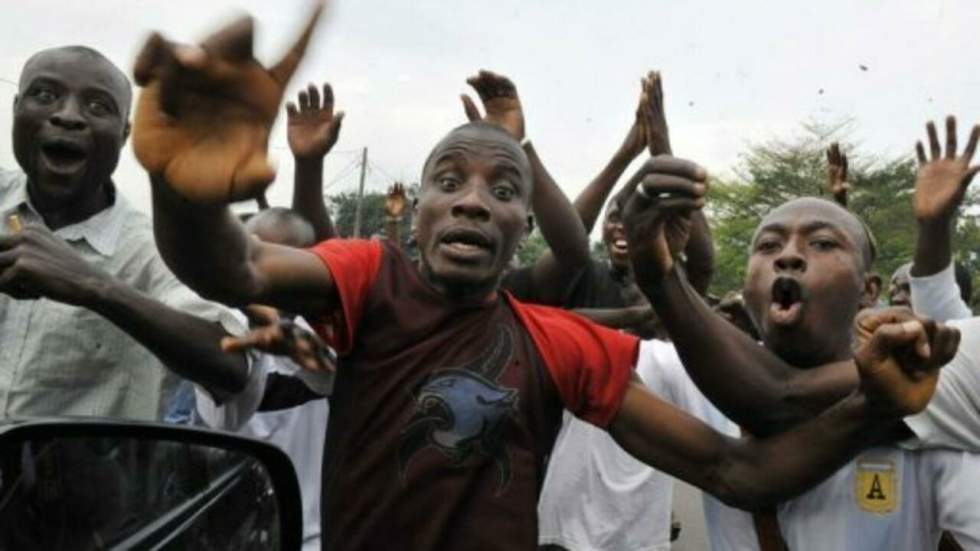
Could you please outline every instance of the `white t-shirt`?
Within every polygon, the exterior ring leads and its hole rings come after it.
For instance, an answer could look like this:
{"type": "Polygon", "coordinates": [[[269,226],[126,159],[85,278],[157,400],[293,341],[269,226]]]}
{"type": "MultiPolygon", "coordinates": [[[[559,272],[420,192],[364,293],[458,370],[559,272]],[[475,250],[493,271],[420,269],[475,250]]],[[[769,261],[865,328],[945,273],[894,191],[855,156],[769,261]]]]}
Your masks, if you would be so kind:
{"type": "Polygon", "coordinates": [[[980,453],[980,318],[974,317],[960,297],[951,263],[945,270],[931,276],[910,278],[914,312],[946,323],[961,330],[961,341],[956,356],[941,371],[937,390],[927,409],[918,415],[906,418],[906,423],[916,434],[919,439],[902,444],[904,448],[947,447],[980,453]]]}
{"type": "MultiPolygon", "coordinates": [[[[572,551],[587,550],[631,551],[640,550],[670,550],[670,520],[673,478],[641,463],[620,448],[607,433],[566,413],[562,429],[555,444],[539,502],[539,543],[559,545],[572,551]]],[[[729,435],[738,435],[737,428],[721,415],[700,393],[688,378],[672,345],[661,341],[644,341],[640,346],[637,374],[652,391],[663,399],[697,415],[710,418],[729,435]]],[[[709,520],[708,525],[713,536],[717,523],[709,520]]]]}
{"type": "Polygon", "coordinates": [[[937,449],[914,451],[889,446],[867,450],[822,483],[801,496],[779,506],[778,517],[783,537],[790,549],[805,551],[838,551],[879,549],[893,551],[917,551],[937,548],[942,530],[949,530],[965,549],[980,549],[980,456],[965,452],[937,449]]]}

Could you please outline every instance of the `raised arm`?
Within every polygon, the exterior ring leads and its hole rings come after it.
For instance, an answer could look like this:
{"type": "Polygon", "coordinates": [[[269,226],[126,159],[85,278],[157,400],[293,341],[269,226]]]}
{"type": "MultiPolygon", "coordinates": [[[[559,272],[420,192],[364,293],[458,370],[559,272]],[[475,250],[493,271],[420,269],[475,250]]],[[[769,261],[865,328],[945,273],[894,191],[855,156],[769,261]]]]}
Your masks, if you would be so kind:
{"type": "Polygon", "coordinates": [[[690,213],[702,208],[707,190],[707,173],[693,162],[662,156],[649,160],[638,174],[642,186],[628,199],[624,221],[626,226],[631,260],[638,284],[650,301],[676,346],[693,381],[721,411],[754,434],[766,435],[808,418],[848,395],[857,386],[858,378],[853,362],[843,362],[806,370],[795,369],[754,341],[711,309],[691,286],[674,257],[684,248],[691,230],[690,213]]]}
{"type": "Polygon", "coordinates": [[[271,69],[261,66],[252,55],[253,22],[246,16],[211,35],[200,47],[178,46],[152,34],[138,57],[134,73],[142,88],[135,113],[133,133],[134,153],[151,176],[155,235],[163,258],[178,277],[203,296],[233,305],[264,303],[317,318],[336,304],[336,292],[328,270],[313,253],[251,240],[226,205],[230,202],[259,196],[275,176],[266,159],[269,131],[279,108],[284,89],[301,58],[323,6],[318,4],[304,31],[285,57],[271,69]]]}
{"type": "Polygon", "coordinates": [[[330,83],[324,83],[322,94],[314,84],[308,85],[307,90],[298,92],[298,104],[291,102],[287,103],[287,134],[289,146],[295,160],[295,167],[292,209],[306,219],[313,227],[317,242],[338,237],[326,207],[323,192],[323,172],[324,158],[337,142],[344,115],[343,111],[334,113],[334,94],[330,83]]]}
{"type": "Polygon", "coordinates": [[[929,159],[921,141],[915,144],[920,167],[917,174],[914,199],[914,211],[919,227],[919,231],[911,274],[920,277],[934,274],[944,269],[952,262],[951,239],[957,210],[962,202],[969,184],[980,169],[980,165],[970,167],[980,136],[980,125],[974,126],[967,144],[961,156],[957,157],[956,119],[951,116],[946,119],[946,152],[942,152],[934,123],[930,121],[927,125],[930,153],[929,159]]]}
{"type": "Polygon", "coordinates": [[[388,239],[395,243],[401,248],[403,247],[403,242],[401,234],[401,225],[407,204],[404,185],[400,183],[395,183],[388,190],[384,201],[385,217],[385,234],[388,239]]]}
{"type": "MultiPolygon", "coordinates": [[[[247,377],[247,365],[243,354],[222,354],[218,341],[228,335],[219,324],[178,310],[130,286],[86,262],[62,239],[43,227],[28,226],[18,233],[0,237],[0,292],[21,300],[47,299],[88,309],[102,316],[140,343],[176,374],[202,384],[219,400],[244,388],[247,377]]],[[[143,366],[129,366],[137,370],[143,366]]]]}
{"type": "Polygon", "coordinates": [[[859,388],[812,420],[781,434],[764,438],[732,439],[719,434],[703,423],[653,396],[635,376],[627,390],[622,406],[609,431],[623,448],[639,460],[699,487],[731,505],[751,510],[773,505],[804,491],[829,475],[863,448],[872,444],[894,426],[901,417],[921,410],[928,402],[935,388],[939,367],[952,359],[958,343],[958,332],[953,328],[938,327],[930,334],[925,324],[915,320],[892,324],[890,316],[866,317],[862,345],[856,357],[862,375],[859,388]],[[893,358],[901,353],[917,355],[917,364],[913,371],[905,372],[893,358]]]}
{"type": "Polygon", "coordinates": [[[835,142],[831,144],[826,153],[828,162],[828,190],[835,202],[846,208],[848,200],[848,192],[850,187],[847,181],[848,171],[848,164],[846,154],[842,152],[838,143],[835,142]]]}
{"type": "Polygon", "coordinates": [[[663,102],[662,84],[659,72],[651,71],[641,81],[641,93],[636,112],[634,122],[620,147],[600,173],[590,182],[574,201],[574,205],[587,232],[591,232],[600,214],[605,203],[616,183],[633,160],[642,153],[644,147],[648,147],[652,155],[671,154],[671,150],[663,102]]]}
{"type": "Polygon", "coordinates": [[[525,140],[525,122],[523,110],[515,86],[508,78],[488,71],[481,72],[467,81],[477,91],[487,114],[482,117],[474,102],[466,94],[462,96],[465,112],[470,120],[484,120],[500,125],[521,142],[531,164],[534,186],[532,198],[532,207],[538,227],[550,249],[532,266],[531,281],[536,301],[548,304],[559,304],[567,287],[589,261],[589,246],[588,235],[571,203],[548,172],[532,144],[525,140]]]}

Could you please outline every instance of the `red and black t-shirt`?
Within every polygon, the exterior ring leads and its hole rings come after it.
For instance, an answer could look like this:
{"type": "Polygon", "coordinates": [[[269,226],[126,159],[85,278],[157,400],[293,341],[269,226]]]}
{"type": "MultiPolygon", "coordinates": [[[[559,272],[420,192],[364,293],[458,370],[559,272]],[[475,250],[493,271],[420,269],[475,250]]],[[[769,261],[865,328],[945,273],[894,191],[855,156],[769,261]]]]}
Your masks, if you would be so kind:
{"type": "Polygon", "coordinates": [[[534,549],[537,545],[536,504],[546,462],[565,409],[603,428],[616,414],[637,356],[637,340],[557,309],[525,305],[504,294],[477,305],[452,302],[426,284],[409,258],[389,242],[330,240],[311,249],[326,263],[338,290],[341,307],[332,324],[332,341],[341,357],[331,407],[324,462],[322,508],[324,546],[328,549],[358,550],[365,549],[534,549]]]}

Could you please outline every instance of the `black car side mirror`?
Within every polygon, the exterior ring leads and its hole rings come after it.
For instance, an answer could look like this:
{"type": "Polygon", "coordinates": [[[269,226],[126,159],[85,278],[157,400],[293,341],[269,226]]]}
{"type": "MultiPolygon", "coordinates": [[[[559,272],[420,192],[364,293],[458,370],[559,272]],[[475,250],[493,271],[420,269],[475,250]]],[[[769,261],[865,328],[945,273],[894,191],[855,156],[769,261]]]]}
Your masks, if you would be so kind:
{"type": "Polygon", "coordinates": [[[0,425],[0,551],[27,549],[64,550],[128,549],[234,550],[300,550],[302,534],[302,516],[299,486],[289,457],[271,444],[213,431],[151,423],[83,418],[18,421],[0,425]]]}

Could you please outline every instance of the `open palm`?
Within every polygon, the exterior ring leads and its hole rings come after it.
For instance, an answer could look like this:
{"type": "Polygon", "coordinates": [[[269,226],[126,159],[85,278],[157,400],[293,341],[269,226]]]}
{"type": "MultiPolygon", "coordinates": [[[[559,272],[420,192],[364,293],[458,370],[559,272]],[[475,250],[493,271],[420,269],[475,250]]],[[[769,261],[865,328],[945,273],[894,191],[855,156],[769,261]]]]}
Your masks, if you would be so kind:
{"type": "Polygon", "coordinates": [[[162,174],[171,187],[186,198],[199,203],[219,203],[256,197],[271,183],[276,173],[266,160],[269,132],[277,114],[284,90],[303,55],[322,8],[322,2],[317,7],[298,40],[280,62],[270,68],[263,67],[253,56],[254,22],[249,16],[241,18],[210,36],[198,47],[175,45],[156,33],[149,38],[137,59],[134,74],[137,84],[144,87],[137,102],[133,130],[133,146],[137,159],[150,174],[162,174]]]}

